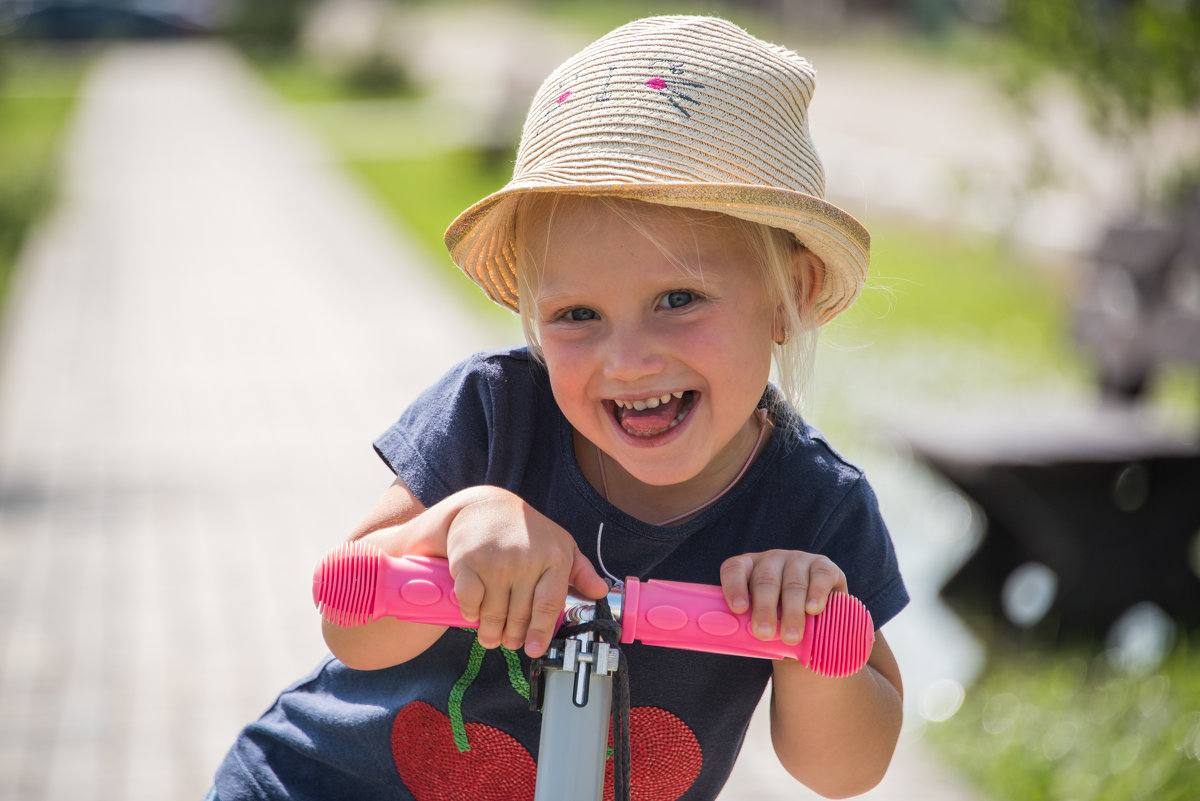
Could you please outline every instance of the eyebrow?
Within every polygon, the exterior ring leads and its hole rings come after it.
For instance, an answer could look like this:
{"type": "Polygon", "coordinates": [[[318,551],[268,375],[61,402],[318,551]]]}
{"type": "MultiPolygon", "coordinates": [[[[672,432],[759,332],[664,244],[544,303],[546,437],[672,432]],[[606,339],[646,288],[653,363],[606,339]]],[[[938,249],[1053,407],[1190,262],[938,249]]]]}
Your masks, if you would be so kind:
{"type": "Polygon", "coordinates": [[[533,298],[533,303],[535,307],[540,308],[548,306],[560,307],[564,305],[578,305],[578,294],[566,292],[554,292],[538,291],[533,298]]]}

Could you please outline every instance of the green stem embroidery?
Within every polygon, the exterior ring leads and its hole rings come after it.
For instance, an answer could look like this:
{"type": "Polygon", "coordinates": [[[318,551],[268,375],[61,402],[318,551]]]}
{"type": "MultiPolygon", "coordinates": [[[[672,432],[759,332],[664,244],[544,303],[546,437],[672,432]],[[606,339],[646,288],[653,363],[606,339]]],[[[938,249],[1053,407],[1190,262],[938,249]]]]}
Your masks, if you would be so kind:
{"type": "MultiPolygon", "coordinates": [[[[463,718],[462,703],[465,693],[478,676],[486,651],[479,643],[477,637],[472,644],[466,668],[451,689],[448,702],[448,716],[451,722],[452,734],[459,753],[469,751],[470,747],[463,718]]],[[[516,692],[529,701],[531,689],[520,660],[519,652],[499,646],[506,663],[510,684],[516,692]]]]}
{"type": "Polygon", "coordinates": [[[466,669],[453,686],[450,693],[448,705],[448,713],[451,723],[453,738],[459,753],[469,750],[470,746],[468,741],[462,714],[462,698],[466,691],[474,681],[478,674],[486,651],[477,640],[473,641],[466,669]]]}
{"type": "Polygon", "coordinates": [[[502,645],[500,649],[507,663],[510,683],[514,690],[522,696],[527,702],[530,698],[530,686],[521,663],[519,655],[516,651],[505,648],[502,645]]]}

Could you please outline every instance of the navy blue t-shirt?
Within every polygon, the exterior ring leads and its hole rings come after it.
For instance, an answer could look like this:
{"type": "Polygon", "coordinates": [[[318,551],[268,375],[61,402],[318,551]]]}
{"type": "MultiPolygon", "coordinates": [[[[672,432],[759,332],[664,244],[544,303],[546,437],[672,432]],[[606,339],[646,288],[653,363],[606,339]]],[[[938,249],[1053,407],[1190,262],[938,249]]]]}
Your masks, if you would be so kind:
{"type": "MultiPolygon", "coordinates": [[[[457,366],[426,392],[374,443],[378,453],[427,507],[466,487],[488,484],[507,488],[574,535],[583,553],[596,561],[596,531],[604,522],[603,561],[613,575],[719,584],[719,564],[732,555],[781,548],[826,554],[847,574],[849,590],[866,604],[878,628],[892,618],[909,600],[873,493],[860,470],[843,460],[818,434],[790,412],[783,412],[762,452],[738,484],[712,506],[679,525],[663,527],[642,522],[608,503],[587,481],[575,459],[571,427],[555,403],[545,371],[524,348],[477,355],[457,366]]],[[[355,671],[328,657],[312,674],[285,691],[261,719],[242,731],[219,771],[216,786],[221,799],[410,799],[425,801],[532,798],[541,714],[528,710],[525,655],[501,649],[484,653],[468,631],[451,629],[421,656],[383,671],[355,671]]],[[[632,781],[647,801],[714,798],[726,781],[773,667],[769,660],[688,652],[633,643],[621,647],[631,686],[632,781]]]]}

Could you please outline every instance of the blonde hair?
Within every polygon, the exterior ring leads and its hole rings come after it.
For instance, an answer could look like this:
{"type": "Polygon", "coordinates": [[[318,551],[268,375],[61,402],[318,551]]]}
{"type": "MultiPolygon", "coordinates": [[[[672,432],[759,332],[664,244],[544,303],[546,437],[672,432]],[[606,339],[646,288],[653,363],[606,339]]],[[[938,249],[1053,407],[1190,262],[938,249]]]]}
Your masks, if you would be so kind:
{"type": "MultiPolygon", "coordinates": [[[[530,232],[548,230],[564,199],[570,197],[572,202],[594,202],[622,219],[667,255],[676,260],[680,268],[691,275],[695,269],[684,260],[671,253],[654,236],[644,219],[647,206],[653,206],[656,213],[672,215],[684,226],[725,226],[731,236],[738,237],[750,247],[755,256],[756,276],[781,315],[785,341],[773,343],[774,380],[786,402],[796,409],[800,408],[804,390],[812,371],[819,325],[809,299],[813,297],[822,277],[809,270],[796,270],[796,257],[808,250],[791,232],[720,213],[648,203],[644,201],[604,196],[565,195],[561,193],[526,193],[516,199],[514,241],[519,314],[530,352],[541,361],[542,355],[534,311],[534,303],[546,254],[534,252],[530,232]]],[[[770,409],[777,421],[783,416],[770,409]]],[[[820,268],[820,259],[811,259],[820,268]]]]}

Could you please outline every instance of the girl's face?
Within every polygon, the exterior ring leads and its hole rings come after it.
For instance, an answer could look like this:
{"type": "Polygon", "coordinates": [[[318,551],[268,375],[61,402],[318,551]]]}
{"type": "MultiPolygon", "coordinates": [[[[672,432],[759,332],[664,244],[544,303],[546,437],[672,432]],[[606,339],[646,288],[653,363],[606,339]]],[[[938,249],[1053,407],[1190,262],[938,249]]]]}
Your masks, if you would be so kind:
{"type": "Polygon", "coordinates": [[[535,320],[556,401],[577,432],[613,459],[638,482],[659,487],[689,483],[699,496],[720,491],[740,469],[760,431],[753,413],[769,378],[774,311],[755,264],[752,248],[707,214],[705,224],[689,225],[678,211],[636,206],[645,234],[598,202],[572,199],[561,202],[548,229],[530,240],[544,265],[534,296],[535,320]]]}

